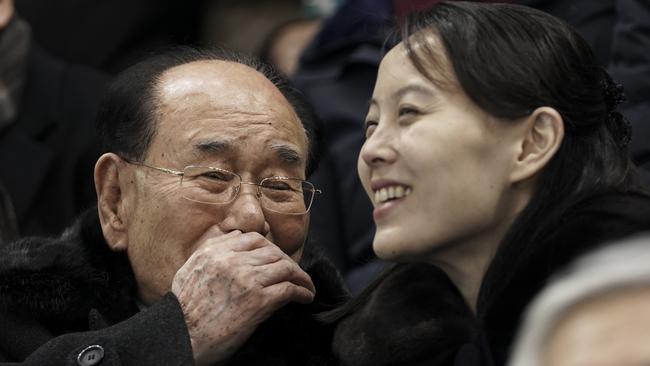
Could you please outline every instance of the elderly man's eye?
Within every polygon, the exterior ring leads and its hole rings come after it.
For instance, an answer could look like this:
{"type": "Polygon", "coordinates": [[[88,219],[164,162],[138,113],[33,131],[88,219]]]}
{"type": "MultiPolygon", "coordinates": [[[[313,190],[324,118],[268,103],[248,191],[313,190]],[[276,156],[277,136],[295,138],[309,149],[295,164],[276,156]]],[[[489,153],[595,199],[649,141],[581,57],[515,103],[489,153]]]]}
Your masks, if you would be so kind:
{"type": "Polygon", "coordinates": [[[303,192],[303,181],[296,179],[291,178],[281,179],[274,179],[263,180],[262,187],[278,192],[282,191],[289,192],[303,192]]]}
{"type": "Polygon", "coordinates": [[[270,180],[265,182],[263,186],[266,188],[276,190],[293,190],[294,188],[287,182],[279,180],[270,180]]]}
{"type": "Polygon", "coordinates": [[[202,178],[206,178],[211,180],[220,181],[229,181],[233,179],[234,175],[231,173],[219,171],[210,171],[202,174],[201,175],[202,178]]]}

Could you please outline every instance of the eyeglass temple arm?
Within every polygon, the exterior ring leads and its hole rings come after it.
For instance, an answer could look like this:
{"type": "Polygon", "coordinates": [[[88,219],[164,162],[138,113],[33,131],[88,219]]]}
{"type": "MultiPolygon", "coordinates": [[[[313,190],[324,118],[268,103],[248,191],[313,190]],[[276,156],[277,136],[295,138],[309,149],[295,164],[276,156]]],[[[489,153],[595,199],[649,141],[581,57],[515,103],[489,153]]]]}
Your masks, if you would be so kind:
{"type": "Polygon", "coordinates": [[[172,174],[178,176],[184,176],[184,174],[183,172],[165,168],[149,166],[145,165],[144,166],[167,173],[172,174]]]}
{"type": "Polygon", "coordinates": [[[184,176],[184,172],[180,171],[178,171],[166,168],[151,166],[140,162],[134,161],[124,157],[121,157],[121,159],[130,164],[135,165],[141,166],[160,171],[166,173],[178,176],[184,176]]]}

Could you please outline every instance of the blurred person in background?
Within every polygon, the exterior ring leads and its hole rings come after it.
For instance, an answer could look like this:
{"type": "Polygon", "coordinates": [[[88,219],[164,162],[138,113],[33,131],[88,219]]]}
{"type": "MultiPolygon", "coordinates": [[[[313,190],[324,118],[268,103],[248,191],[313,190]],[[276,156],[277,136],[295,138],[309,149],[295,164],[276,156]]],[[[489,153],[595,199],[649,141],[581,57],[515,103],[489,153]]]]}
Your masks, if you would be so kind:
{"type": "Polygon", "coordinates": [[[509,366],[640,366],[650,364],[650,348],[647,343],[650,336],[650,267],[650,233],[613,243],[576,261],[569,269],[558,274],[535,299],[528,308],[523,325],[518,334],[509,366]]]}
{"type": "Polygon", "coordinates": [[[60,0],[55,2],[36,0],[20,0],[15,3],[18,13],[31,25],[34,38],[48,53],[66,62],[86,65],[110,74],[114,74],[137,61],[154,53],[179,44],[187,44],[194,45],[200,41],[201,15],[203,8],[212,1],[204,0],[97,0],[90,1],[78,0],[60,0]]]}
{"type": "Polygon", "coordinates": [[[88,67],[68,64],[49,55],[34,41],[30,25],[16,14],[13,0],[0,0],[0,166],[0,183],[7,219],[3,231],[12,233],[9,237],[58,234],[80,212],[94,204],[95,196],[92,187],[92,166],[99,155],[94,120],[100,98],[109,77],[88,67]]]}
{"type": "Polygon", "coordinates": [[[389,33],[394,27],[391,1],[353,0],[343,2],[332,15],[322,20],[322,26],[303,53],[292,79],[314,107],[322,124],[323,138],[323,155],[320,166],[312,178],[323,190],[322,199],[314,203],[314,213],[310,229],[312,240],[323,245],[330,257],[342,272],[352,292],[357,293],[367,285],[384,265],[375,258],[371,245],[374,229],[371,215],[373,207],[368,200],[356,174],[350,174],[356,170],[357,157],[363,141],[362,124],[383,53],[383,46],[389,33]]]}
{"type": "Polygon", "coordinates": [[[319,29],[321,21],[319,19],[299,18],[290,20],[279,25],[273,30],[264,42],[260,51],[260,58],[264,61],[273,66],[284,75],[290,78],[296,71],[300,57],[305,48],[319,29]]]}

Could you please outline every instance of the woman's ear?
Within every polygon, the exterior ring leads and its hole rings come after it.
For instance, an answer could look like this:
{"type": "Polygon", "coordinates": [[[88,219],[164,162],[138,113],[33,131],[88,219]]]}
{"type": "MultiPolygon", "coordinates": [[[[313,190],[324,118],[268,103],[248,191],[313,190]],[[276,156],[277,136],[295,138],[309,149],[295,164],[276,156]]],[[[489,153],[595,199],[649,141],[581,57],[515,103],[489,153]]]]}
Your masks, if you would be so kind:
{"type": "Polygon", "coordinates": [[[128,245],[127,234],[127,224],[123,206],[126,204],[123,188],[121,184],[120,174],[126,174],[123,167],[124,163],[120,157],[112,153],[106,153],[99,158],[95,166],[94,175],[98,206],[98,211],[100,222],[105,239],[111,250],[118,251],[126,250],[128,245]]]}
{"type": "Polygon", "coordinates": [[[546,107],[539,107],[523,120],[524,126],[522,139],[520,139],[520,150],[515,163],[515,168],[512,172],[511,177],[511,182],[515,183],[520,182],[534,176],[544,168],[556,153],[561,145],[564,135],[564,125],[562,117],[554,108],[546,107]]]}

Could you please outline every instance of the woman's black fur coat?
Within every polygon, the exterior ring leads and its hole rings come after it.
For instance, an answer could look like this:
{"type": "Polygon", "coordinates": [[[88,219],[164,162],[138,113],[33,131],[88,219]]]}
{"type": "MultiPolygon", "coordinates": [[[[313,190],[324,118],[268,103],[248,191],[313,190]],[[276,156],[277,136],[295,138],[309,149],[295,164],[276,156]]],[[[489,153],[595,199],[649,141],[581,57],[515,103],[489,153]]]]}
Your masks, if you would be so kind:
{"type": "MultiPolygon", "coordinates": [[[[95,209],[84,214],[73,227],[57,239],[28,238],[0,247],[0,365],[10,362],[20,362],[24,365],[76,365],[79,352],[90,345],[99,344],[106,350],[101,365],[193,365],[190,342],[180,306],[172,293],[143,311],[139,311],[135,301],[135,282],[126,254],[110,252],[103,238],[95,209]]],[[[266,322],[261,325],[251,338],[230,361],[228,365],[332,365],[330,346],[333,327],[324,325],[315,319],[314,314],[330,309],[346,300],[348,296],[336,271],[327,261],[307,244],[301,265],[311,276],[317,289],[316,300],[310,305],[291,304],[277,312],[266,322]]]]}
{"type": "Polygon", "coordinates": [[[643,231],[650,231],[650,198],[646,195],[609,193],[592,197],[570,207],[555,218],[549,218],[536,236],[531,238],[526,244],[500,248],[489,268],[480,289],[476,316],[471,312],[458,291],[443,272],[431,265],[419,264],[401,264],[393,267],[367,289],[358,302],[353,302],[327,315],[331,319],[339,319],[334,339],[334,350],[344,366],[413,365],[505,365],[524,308],[541,289],[551,275],[581,254],[610,241],[643,231]]]}

